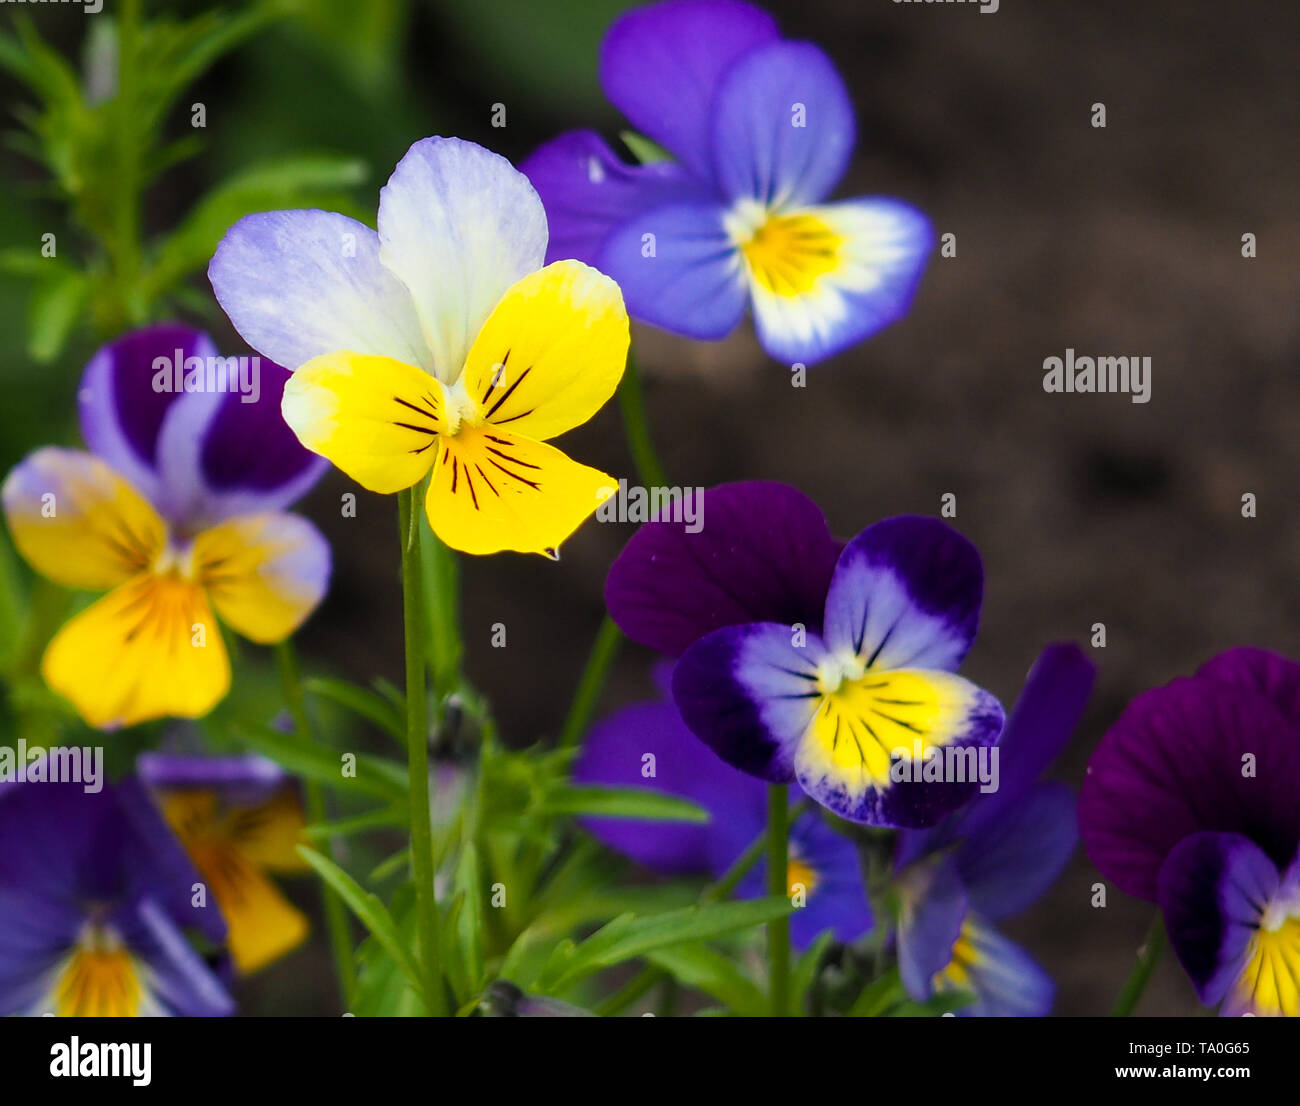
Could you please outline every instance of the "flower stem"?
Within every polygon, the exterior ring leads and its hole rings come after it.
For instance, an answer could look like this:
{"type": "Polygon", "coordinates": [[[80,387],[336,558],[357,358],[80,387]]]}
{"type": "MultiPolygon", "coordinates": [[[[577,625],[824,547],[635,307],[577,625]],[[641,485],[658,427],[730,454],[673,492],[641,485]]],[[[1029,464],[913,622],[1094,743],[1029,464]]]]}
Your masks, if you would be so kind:
{"type": "Polygon", "coordinates": [[[640,376],[633,352],[629,349],[626,367],[617,391],[617,396],[627,442],[639,480],[646,488],[667,486],[667,478],[654,446],[644,405],[644,395],[640,376]]]}
{"type": "MultiPolygon", "coordinates": [[[[345,1010],[350,1008],[355,992],[355,969],[351,934],[345,905],[336,892],[321,880],[322,898],[327,930],[329,936],[340,994],[345,1010]]],[[[306,709],[298,660],[292,638],[286,638],[275,647],[284,698],[299,737],[308,742],[314,741],[314,735],[306,709]]],[[[308,779],[304,783],[308,820],[315,825],[325,824],[328,816],[322,787],[319,781],[308,779]]],[[[327,848],[334,861],[334,841],[331,836],[327,841],[327,848]]]]}
{"type": "MultiPolygon", "coordinates": [[[[786,784],[770,784],[768,788],[767,853],[768,861],[768,888],[770,896],[789,897],[788,872],[788,792],[786,784]]],[[[790,976],[790,944],[789,919],[788,914],[768,923],[768,942],[771,1008],[773,1017],[788,1016],[790,976]]]]}
{"type": "Polygon", "coordinates": [[[607,613],[601,623],[562,729],[558,743],[558,748],[572,748],[577,746],[589,727],[602,690],[618,651],[622,636],[619,628],[607,613]]]}
{"type": "Polygon", "coordinates": [[[1127,980],[1111,1013],[1112,1017],[1127,1017],[1131,1015],[1139,1002],[1167,943],[1167,937],[1161,913],[1157,912],[1153,919],[1145,941],[1138,953],[1138,961],[1127,980]]]}
{"type": "Polygon", "coordinates": [[[416,489],[412,488],[399,492],[399,511],[402,554],[407,730],[411,832],[411,857],[417,909],[420,962],[425,978],[425,1000],[431,1015],[446,1015],[446,998],[440,965],[439,918],[435,892],[429,771],[423,581],[416,489]]]}

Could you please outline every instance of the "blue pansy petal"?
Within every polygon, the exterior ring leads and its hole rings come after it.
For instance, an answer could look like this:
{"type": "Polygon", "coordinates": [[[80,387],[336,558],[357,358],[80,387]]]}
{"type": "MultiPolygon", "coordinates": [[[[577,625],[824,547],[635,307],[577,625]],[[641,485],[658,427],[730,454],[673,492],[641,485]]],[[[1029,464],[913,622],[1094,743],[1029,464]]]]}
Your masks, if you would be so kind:
{"type": "Polygon", "coordinates": [[[825,53],[809,43],[776,42],[751,51],[733,65],[721,81],[712,110],[712,135],[715,177],[724,194],[731,200],[752,200],[770,209],[818,203],[830,193],[846,168],[854,144],[855,130],[852,106],[843,82],[825,53]]]}
{"type": "Polygon", "coordinates": [[[1232,833],[1200,832],[1187,836],[1169,852],[1158,873],[1158,897],[1172,947],[1204,1003],[1210,1006],[1222,1001],[1248,961],[1250,945],[1260,924],[1264,909],[1277,891],[1280,882],[1277,868],[1261,849],[1245,837],[1232,833]]]}
{"type": "Polygon", "coordinates": [[[711,177],[710,109],[719,80],[730,65],[751,50],[779,38],[773,18],[756,7],[733,0],[678,0],[641,7],[621,16],[611,27],[601,47],[600,78],[607,96],[637,128],[669,150],[705,181],[711,177]]]}
{"type": "Polygon", "coordinates": [[[574,782],[584,785],[655,790],[691,799],[711,814],[709,824],[606,818],[583,818],[583,827],[617,851],[659,872],[714,872],[716,858],[724,870],[764,827],[765,789],[761,782],[727,765],[686,727],[672,703],[642,703],[626,708],[595,726],[586,738],[573,771],[574,782]],[[647,777],[647,764],[654,773],[647,777]]]}
{"type": "Polygon", "coordinates": [[[791,939],[797,949],[807,948],[823,931],[830,930],[838,942],[851,943],[871,930],[873,922],[857,848],[852,841],[829,826],[815,808],[797,820],[791,828],[792,862],[802,864],[812,873],[813,881],[807,893],[806,905],[791,915],[791,939]]]}
{"type": "Polygon", "coordinates": [[[789,214],[813,218],[836,244],[833,266],[810,279],[811,287],[801,293],[788,288],[778,291],[758,279],[751,280],[752,302],[757,335],[765,351],[779,362],[814,364],[861,341],[906,315],[935,241],[929,221],[916,209],[895,199],[871,198],[821,206],[789,214]]]}
{"type": "Polygon", "coordinates": [[[1042,1017],[1050,1013],[1055,998],[1055,984],[1031,956],[975,915],[971,915],[964,926],[961,937],[954,949],[954,959],[935,982],[936,990],[966,990],[975,994],[975,1002],[956,1011],[959,1017],[1042,1017]]]}
{"type": "Polygon", "coordinates": [[[1043,783],[1005,810],[998,819],[966,826],[962,841],[954,855],[975,911],[993,920],[1019,912],[1037,900],[1058,879],[1077,843],[1078,833],[1073,792],[1063,784],[1043,783]]]}
{"type": "Polygon", "coordinates": [[[165,910],[152,900],[144,899],[134,907],[132,922],[123,925],[127,943],[147,967],[146,989],[150,998],[169,1014],[194,1017],[220,1017],[234,1014],[234,1001],[165,910]]]}
{"type": "Polygon", "coordinates": [[[932,995],[935,976],[951,961],[954,947],[968,913],[969,903],[955,866],[945,857],[910,872],[900,886],[902,900],[898,932],[898,962],[901,979],[908,993],[920,1002],[932,995]]]}
{"type": "Polygon", "coordinates": [[[748,296],[741,254],[724,226],[724,210],[711,201],[668,205],[635,215],[609,235],[594,265],[621,285],[629,314],[641,321],[697,340],[718,340],[729,334],[743,316],[748,296]]]}
{"type": "Polygon", "coordinates": [[[850,651],[873,668],[888,669],[911,667],[953,670],[960,664],[976,635],[983,584],[982,562],[974,546],[955,530],[938,520],[917,516],[899,516],[871,525],[851,541],[840,556],[828,593],[824,630],[827,647],[834,653],[850,651]]]}
{"type": "Polygon", "coordinates": [[[703,198],[705,190],[677,163],[663,162],[640,166],[623,163],[598,134],[590,131],[575,131],[562,134],[533,152],[519,167],[539,193],[546,211],[550,234],[545,262],[574,258],[596,267],[603,244],[610,234],[635,216],[673,202],[703,198]]]}
{"type": "Polygon", "coordinates": [[[364,224],[339,214],[315,210],[265,212],[243,217],[226,232],[209,266],[208,275],[218,302],[244,340],[262,355],[292,371],[314,357],[340,351],[386,356],[431,370],[433,362],[406,286],[380,262],[379,235],[364,224]]]}
{"type": "Polygon", "coordinates": [[[51,981],[59,965],[75,942],[85,918],[74,902],[38,895],[24,888],[0,883],[0,1016],[21,1015],[36,1016],[45,1013],[51,981]]]}
{"type": "MultiPolygon", "coordinates": [[[[162,482],[158,474],[160,434],[170,412],[193,395],[154,387],[155,361],[163,358],[172,367],[179,352],[182,364],[189,358],[201,358],[205,364],[219,352],[205,333],[177,324],[164,324],[133,331],[100,348],[86,367],[78,392],[80,426],[86,445],[150,499],[157,500],[162,482]]],[[[174,385],[170,371],[165,380],[174,385]]]]}
{"type": "Polygon", "coordinates": [[[684,653],[673,674],[673,697],[688,727],[729,764],[769,782],[790,782],[794,779],[793,756],[817,706],[817,666],[824,654],[820,639],[777,623],[756,623],[719,629],[696,642],[684,653]]]}

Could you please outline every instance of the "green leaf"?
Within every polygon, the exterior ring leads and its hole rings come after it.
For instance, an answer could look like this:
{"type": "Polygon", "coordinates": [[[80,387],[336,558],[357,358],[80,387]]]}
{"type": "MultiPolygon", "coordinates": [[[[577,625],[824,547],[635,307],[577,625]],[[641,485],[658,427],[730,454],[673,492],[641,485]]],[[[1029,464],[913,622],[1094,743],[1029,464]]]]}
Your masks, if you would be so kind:
{"type": "Polygon", "coordinates": [[[792,904],[782,896],[747,901],[698,905],[647,917],[624,915],[610,922],[580,944],[562,943],[555,951],[542,976],[540,989],[549,994],[560,994],[588,976],[617,964],[686,942],[705,940],[760,925],[791,912],[792,904]]]}
{"type": "Polygon", "coordinates": [[[613,788],[589,786],[563,786],[549,793],[542,802],[542,813],[558,815],[593,816],[664,821],[676,821],[700,824],[709,822],[709,813],[694,802],[665,793],[642,788],[613,788]]]}
{"type": "Polygon", "coordinates": [[[389,800],[406,801],[408,796],[406,766],[365,754],[356,753],[356,776],[347,778],[342,775],[343,764],[340,753],[308,742],[293,734],[286,734],[265,725],[244,725],[236,727],[236,734],[246,746],[273,760],[292,773],[313,779],[342,791],[354,790],[389,800]]]}
{"type": "Polygon", "coordinates": [[[701,991],[722,1002],[734,1013],[744,1016],[762,1016],[768,1005],[764,994],[728,957],[707,945],[700,943],[687,943],[652,952],[647,956],[651,962],[669,972],[678,982],[701,991]]]}
{"type": "Polygon", "coordinates": [[[882,1016],[891,1007],[906,998],[898,969],[895,965],[864,987],[848,1013],[849,1017],[871,1017],[882,1016]]]}
{"type": "Polygon", "coordinates": [[[619,137],[641,164],[645,165],[673,161],[672,155],[664,148],[650,139],[636,132],[629,130],[620,131],[619,137]]]}
{"type": "Polygon", "coordinates": [[[485,984],[484,969],[482,880],[477,848],[472,841],[466,841],[461,851],[455,876],[454,887],[457,893],[463,896],[464,905],[459,917],[457,931],[460,960],[464,963],[470,991],[475,994],[485,984]]]}
{"type": "Polygon", "coordinates": [[[333,838],[354,836],[379,829],[385,829],[407,825],[407,813],[404,807],[395,806],[372,811],[349,818],[331,822],[313,823],[304,827],[304,834],[314,840],[328,840],[333,838]]]}
{"type": "Polygon", "coordinates": [[[334,194],[359,183],[366,178],[366,165],[357,159],[332,156],[300,156],[282,158],[246,169],[210,190],[159,247],[148,280],[152,294],[161,293],[183,277],[206,265],[229,227],[245,215],[256,212],[289,208],[332,205],[334,194]]]}
{"type": "Polygon", "coordinates": [[[883,1015],[889,1017],[936,1017],[953,1012],[971,1004],[975,1001],[975,994],[963,990],[936,994],[924,1002],[919,1002],[909,999],[894,1005],[883,1015]]]}
{"type": "Polygon", "coordinates": [[[369,721],[385,732],[396,738],[402,747],[406,748],[405,726],[404,719],[391,703],[378,693],[341,679],[313,677],[303,682],[306,693],[324,698],[369,721]]]}
{"type": "Polygon", "coordinates": [[[74,270],[65,270],[51,276],[36,287],[31,300],[29,325],[28,352],[33,359],[41,363],[49,363],[60,353],[68,337],[81,315],[90,293],[90,282],[84,274],[74,270]]]}
{"type": "Polygon", "coordinates": [[[833,939],[833,931],[829,930],[820,934],[813,943],[804,952],[798,961],[792,974],[791,990],[792,994],[791,1000],[792,1008],[798,1016],[806,1016],[808,993],[825,954],[833,939]]]}
{"type": "Polygon", "coordinates": [[[325,856],[306,846],[298,846],[296,851],[338,895],[389,954],[402,968],[413,987],[422,992],[423,984],[419,966],[413,954],[406,945],[393,917],[378,897],[367,891],[345,871],[325,856]]]}

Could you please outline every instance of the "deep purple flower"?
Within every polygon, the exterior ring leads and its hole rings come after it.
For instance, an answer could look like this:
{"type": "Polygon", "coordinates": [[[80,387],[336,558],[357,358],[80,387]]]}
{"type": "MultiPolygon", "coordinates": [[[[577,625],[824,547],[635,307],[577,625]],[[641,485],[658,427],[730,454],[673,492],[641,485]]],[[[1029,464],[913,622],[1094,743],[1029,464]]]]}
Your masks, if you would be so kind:
{"type": "MultiPolygon", "coordinates": [[[[573,774],[576,781],[592,785],[647,788],[691,799],[711,815],[708,824],[609,818],[584,819],[585,827],[615,850],[661,873],[722,876],[764,829],[766,812],[765,785],[721,761],[688,730],[669,702],[657,701],[631,705],[597,725],[587,737],[573,774]]],[[[794,895],[802,888],[804,904],[791,915],[791,939],[800,949],[812,943],[819,934],[830,929],[839,941],[850,942],[871,929],[871,915],[855,845],[828,826],[815,809],[796,819],[791,827],[788,879],[794,895]]],[[[761,861],[737,887],[738,898],[758,897],[766,893],[765,867],[761,861]]]]}
{"type": "Polygon", "coordinates": [[[784,362],[812,364],[858,342],[907,313],[934,235],[923,215],[903,202],[877,197],[825,203],[847,168],[856,136],[853,112],[846,89],[828,57],[813,44],[783,40],[771,16],[738,0],[674,0],[629,11],[612,25],[602,45],[600,72],[606,94],[634,125],[677,159],[636,166],[625,164],[591,131],[570,131],[537,150],[522,166],[545,202],[551,233],[547,260],[571,257],[586,261],[619,281],[632,316],[690,338],[722,339],[751,307],[760,340],[770,355],[784,362]]]}
{"type": "Polygon", "coordinates": [[[966,1016],[1042,1016],[1049,1012],[1054,995],[1054,983],[1029,955],[999,933],[991,923],[1024,910],[1045,892],[1064,869],[1077,839],[1074,797],[1065,785],[1036,781],[1068,741],[1089,697],[1096,670],[1075,645],[1059,644],[1047,647],[1032,668],[996,748],[999,767],[997,789],[980,795],[931,829],[902,831],[895,859],[902,902],[898,944],[900,971],[906,989],[920,1001],[939,991],[970,990],[976,1000],[958,1012],[966,1016]]]}
{"type": "Polygon", "coordinates": [[[228,690],[231,667],[213,613],[250,640],[272,644],[293,632],[318,604],[328,586],[329,546],[311,523],[284,510],[318,479],[324,464],[301,447],[279,414],[287,372],[259,358],[219,358],[207,335],[176,324],[135,331],[101,348],[87,366],[79,393],[81,429],[90,452],[49,447],[36,450],[9,474],[0,493],[14,543],[34,568],[60,585],[108,594],[69,621],[52,640],[42,662],[43,677],[94,727],[111,728],[168,716],[196,717],[206,713],[228,690]]]}
{"type": "Polygon", "coordinates": [[[226,929],[216,906],[194,906],[192,897],[202,881],[134,779],[121,784],[88,794],[79,783],[0,783],[0,839],[8,843],[0,858],[0,1013],[62,1016],[227,1015],[233,1012],[233,1000],[185,936],[191,926],[212,944],[223,943],[226,929]]]}
{"type": "Polygon", "coordinates": [[[1222,1012],[1300,1016],[1300,741],[1300,665],[1266,650],[1240,647],[1214,657],[1194,675],[1139,695],[1104,737],[1090,763],[1078,806],[1086,853],[1106,877],[1130,894],[1160,903],[1173,948],[1206,1004],[1223,1003],[1222,1012]]]}

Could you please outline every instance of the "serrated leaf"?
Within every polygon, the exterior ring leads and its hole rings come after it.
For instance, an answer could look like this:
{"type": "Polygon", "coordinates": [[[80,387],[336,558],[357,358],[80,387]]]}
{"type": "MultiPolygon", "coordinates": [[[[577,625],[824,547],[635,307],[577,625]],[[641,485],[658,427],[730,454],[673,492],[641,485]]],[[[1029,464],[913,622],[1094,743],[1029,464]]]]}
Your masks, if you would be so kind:
{"type": "Polygon", "coordinates": [[[669,821],[703,824],[709,821],[709,812],[692,801],[673,795],[648,789],[565,785],[552,790],[542,802],[541,809],[545,814],[669,821]]]}

